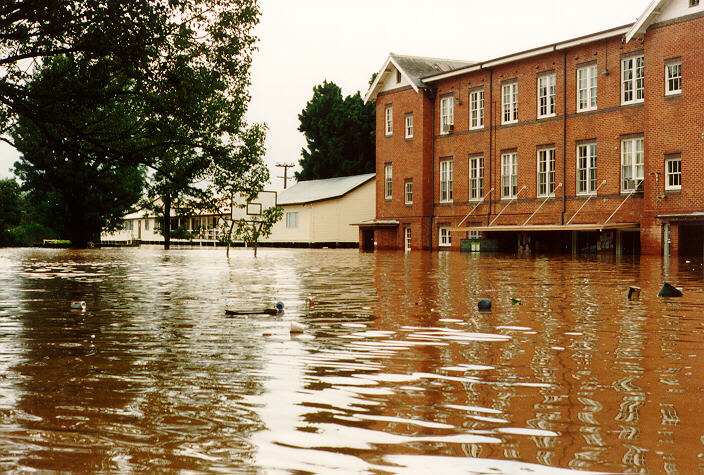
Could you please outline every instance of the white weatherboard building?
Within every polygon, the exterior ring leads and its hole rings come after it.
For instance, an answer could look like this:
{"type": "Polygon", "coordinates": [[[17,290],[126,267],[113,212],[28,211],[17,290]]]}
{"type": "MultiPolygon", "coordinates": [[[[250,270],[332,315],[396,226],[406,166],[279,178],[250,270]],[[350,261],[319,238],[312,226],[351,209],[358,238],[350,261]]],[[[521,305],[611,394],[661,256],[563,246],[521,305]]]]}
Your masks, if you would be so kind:
{"type": "MultiPolygon", "coordinates": [[[[359,243],[359,228],[352,224],[374,219],[375,214],[375,173],[319,180],[302,181],[281,192],[265,191],[243,207],[235,206],[232,211],[233,219],[245,218],[255,220],[264,209],[278,205],[284,209],[284,217],[272,227],[272,235],[261,243],[270,246],[321,247],[357,247],[359,243]]],[[[102,233],[103,244],[163,244],[163,237],[159,230],[160,220],[147,210],[139,210],[125,216],[122,229],[109,233],[102,233]]],[[[191,240],[172,239],[172,245],[213,245],[218,242],[219,224],[222,213],[188,217],[172,216],[173,227],[182,225],[194,236],[191,240]]],[[[228,208],[223,214],[232,212],[228,208]]]]}
{"type": "Polygon", "coordinates": [[[276,244],[297,246],[328,247],[357,247],[359,243],[359,228],[352,224],[373,219],[375,215],[375,173],[368,174],[317,180],[301,181],[278,194],[278,205],[284,209],[284,218],[273,226],[272,235],[265,242],[276,244]]]}

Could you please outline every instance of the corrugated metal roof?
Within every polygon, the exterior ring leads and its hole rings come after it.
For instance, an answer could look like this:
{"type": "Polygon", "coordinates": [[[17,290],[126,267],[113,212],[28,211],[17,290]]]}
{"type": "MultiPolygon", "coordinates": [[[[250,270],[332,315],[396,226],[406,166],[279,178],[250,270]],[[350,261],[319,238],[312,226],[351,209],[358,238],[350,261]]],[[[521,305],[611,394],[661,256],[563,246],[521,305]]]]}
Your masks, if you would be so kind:
{"type": "Polygon", "coordinates": [[[307,203],[312,202],[339,197],[351,191],[359,186],[375,177],[375,173],[368,174],[315,180],[301,181],[287,189],[279,192],[277,201],[278,205],[286,205],[307,203]]]}

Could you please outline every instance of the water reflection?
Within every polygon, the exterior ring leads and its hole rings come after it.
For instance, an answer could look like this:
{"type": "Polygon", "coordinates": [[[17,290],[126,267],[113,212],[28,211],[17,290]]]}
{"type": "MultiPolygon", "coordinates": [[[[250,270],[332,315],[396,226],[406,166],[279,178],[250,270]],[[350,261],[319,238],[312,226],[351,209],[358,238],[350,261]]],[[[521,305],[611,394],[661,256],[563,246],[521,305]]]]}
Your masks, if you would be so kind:
{"type": "Polygon", "coordinates": [[[702,410],[703,276],[700,264],[673,261],[664,267],[660,260],[534,258],[422,252],[361,254],[356,251],[267,249],[255,260],[248,250],[235,250],[228,262],[220,249],[162,251],[143,248],[82,251],[0,249],[0,467],[6,470],[129,471],[178,470],[351,471],[416,472],[429,470],[514,472],[571,469],[625,473],[644,472],[691,473],[704,468],[704,434],[697,421],[702,410]],[[278,300],[286,302],[286,315],[223,318],[224,308],[263,308],[278,300]],[[686,290],[682,299],[661,299],[654,296],[665,277],[686,290]],[[306,324],[305,335],[291,337],[288,324],[293,320],[306,324]],[[639,302],[625,299],[629,284],[643,288],[639,302]],[[480,313],[475,303],[482,298],[492,298],[493,310],[480,313]],[[70,300],[87,300],[87,312],[70,311],[70,300]]]}

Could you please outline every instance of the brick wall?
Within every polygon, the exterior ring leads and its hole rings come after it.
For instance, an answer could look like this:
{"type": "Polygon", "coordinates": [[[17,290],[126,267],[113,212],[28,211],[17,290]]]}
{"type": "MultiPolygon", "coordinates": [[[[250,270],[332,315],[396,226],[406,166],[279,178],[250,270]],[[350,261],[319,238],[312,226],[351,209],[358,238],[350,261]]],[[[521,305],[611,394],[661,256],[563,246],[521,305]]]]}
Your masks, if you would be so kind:
{"type": "MultiPolygon", "coordinates": [[[[700,49],[704,35],[704,17],[662,26],[652,26],[644,40],[635,39],[626,44],[618,37],[606,39],[433,82],[430,89],[417,92],[410,88],[380,94],[377,100],[377,171],[377,217],[400,219],[413,230],[413,238],[421,248],[438,248],[438,226],[456,226],[477,204],[469,198],[469,157],[484,157],[484,182],[482,195],[494,188],[489,200],[477,207],[467,223],[488,224],[501,212],[494,225],[522,225],[540,205],[540,209],[530,220],[530,224],[562,224],[572,219],[573,224],[620,223],[641,223],[641,249],[643,253],[660,254],[662,247],[662,226],[656,215],[704,210],[704,57],[700,49]],[[645,160],[643,192],[634,194],[627,200],[622,188],[621,153],[623,139],[644,136],[645,160]],[[645,101],[622,106],[622,58],[643,52],[645,60],[645,101]],[[606,182],[591,199],[577,193],[577,146],[592,141],[597,145],[597,185],[606,182]],[[595,63],[597,72],[597,109],[583,112],[577,111],[578,67],[595,63]],[[538,196],[537,150],[554,147],[556,192],[550,200],[538,196]],[[501,198],[501,155],[508,150],[518,155],[518,189],[525,187],[514,201],[501,198]],[[538,77],[544,74],[555,74],[555,113],[553,117],[538,118],[538,77]],[[501,124],[502,85],[511,81],[518,83],[518,118],[516,123],[501,124]],[[674,58],[681,58],[683,75],[682,94],[665,97],[664,62],[674,58]],[[679,153],[682,160],[682,190],[675,192],[664,192],[664,160],[679,153]],[[484,91],[484,128],[470,130],[470,92],[478,88],[484,91]],[[453,197],[451,202],[440,202],[440,162],[451,159],[453,166],[453,197]],[[443,134],[440,129],[441,98],[452,97],[455,126],[450,134],[443,134]],[[383,165],[393,163],[394,196],[391,201],[384,201],[383,165]],[[384,109],[389,103],[394,106],[394,133],[392,137],[384,137],[384,109]],[[412,141],[403,138],[404,114],[413,111],[415,131],[412,141]],[[414,182],[414,203],[410,206],[403,204],[403,185],[408,178],[414,182]]],[[[464,232],[453,238],[453,248],[458,247],[464,232]]]]}

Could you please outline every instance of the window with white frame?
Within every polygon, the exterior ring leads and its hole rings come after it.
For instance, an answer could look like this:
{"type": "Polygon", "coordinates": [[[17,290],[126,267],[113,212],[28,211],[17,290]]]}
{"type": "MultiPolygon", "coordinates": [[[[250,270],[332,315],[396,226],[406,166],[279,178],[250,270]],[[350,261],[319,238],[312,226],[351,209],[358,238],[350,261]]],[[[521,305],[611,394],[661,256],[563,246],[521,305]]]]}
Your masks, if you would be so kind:
{"type": "Polygon", "coordinates": [[[593,110],[597,108],[597,64],[591,64],[577,69],[577,112],[584,111],[593,110]]]}
{"type": "Polygon", "coordinates": [[[404,227],[404,234],[405,246],[404,247],[405,251],[411,251],[411,243],[412,233],[410,225],[409,227],[404,227]]]}
{"type": "Polygon", "coordinates": [[[517,152],[511,152],[502,154],[501,171],[501,195],[502,199],[514,198],[517,194],[517,152]]]}
{"type": "Polygon", "coordinates": [[[453,127],[454,121],[454,98],[452,95],[441,98],[440,105],[440,134],[447,134],[451,132],[453,127]]]}
{"type": "Polygon", "coordinates": [[[392,197],[392,164],[386,164],[384,170],[385,170],[384,179],[384,196],[386,200],[390,200],[392,197]]]}
{"type": "Polygon", "coordinates": [[[541,118],[555,116],[556,112],[556,76],[553,72],[549,74],[544,74],[538,77],[538,118],[541,118]]]}
{"type": "Polygon", "coordinates": [[[453,161],[450,159],[440,161],[440,202],[453,202],[453,161]]]}
{"type": "Polygon", "coordinates": [[[537,171],[538,169],[537,184],[538,187],[537,196],[542,197],[554,196],[555,186],[555,148],[542,148],[538,150],[537,159],[537,171]]]}
{"type": "Polygon", "coordinates": [[[597,145],[595,141],[594,143],[578,144],[577,151],[577,194],[582,195],[595,194],[597,186],[597,145]]]}
{"type": "Polygon", "coordinates": [[[505,124],[517,122],[518,118],[518,81],[513,81],[502,85],[502,124],[505,124]]]}
{"type": "Polygon", "coordinates": [[[443,247],[447,247],[451,246],[451,234],[448,227],[439,227],[439,246],[443,247]]]}
{"type": "Polygon", "coordinates": [[[482,88],[470,91],[469,99],[470,105],[470,129],[478,129],[484,127],[484,90],[482,88]]]}
{"type": "Polygon", "coordinates": [[[483,156],[477,156],[469,158],[469,200],[476,201],[481,200],[483,193],[483,156]]]}
{"type": "Polygon", "coordinates": [[[145,219],[145,230],[149,230],[150,228],[150,224],[151,220],[149,219],[145,219]]]}
{"type": "Polygon", "coordinates": [[[286,227],[289,228],[297,228],[298,226],[298,212],[286,212],[286,227]]]}
{"type": "Polygon", "coordinates": [[[387,105],[385,109],[385,136],[391,136],[393,132],[393,105],[387,105]]]}
{"type": "Polygon", "coordinates": [[[410,114],[406,114],[405,119],[405,138],[408,139],[413,137],[414,130],[414,122],[413,115],[412,113],[410,114]]]}
{"type": "Polygon", "coordinates": [[[681,188],[682,176],[681,159],[680,155],[675,157],[672,157],[665,160],[665,190],[680,190],[681,188]]]}
{"type": "Polygon", "coordinates": [[[411,180],[406,180],[404,186],[404,198],[405,204],[412,204],[413,202],[413,181],[411,180]]]}
{"type": "Polygon", "coordinates": [[[644,174],[644,141],[643,137],[623,139],[621,145],[621,176],[622,181],[621,192],[627,192],[642,189],[642,185],[644,174]]]}
{"type": "Polygon", "coordinates": [[[668,95],[680,94],[682,91],[682,75],[681,60],[671,61],[665,64],[665,94],[668,95]]]}
{"type": "Polygon", "coordinates": [[[638,55],[622,59],[622,104],[627,104],[641,102],[644,100],[644,55],[638,55]]]}
{"type": "Polygon", "coordinates": [[[694,7],[699,5],[699,0],[689,0],[689,5],[690,7],[694,7]]]}

